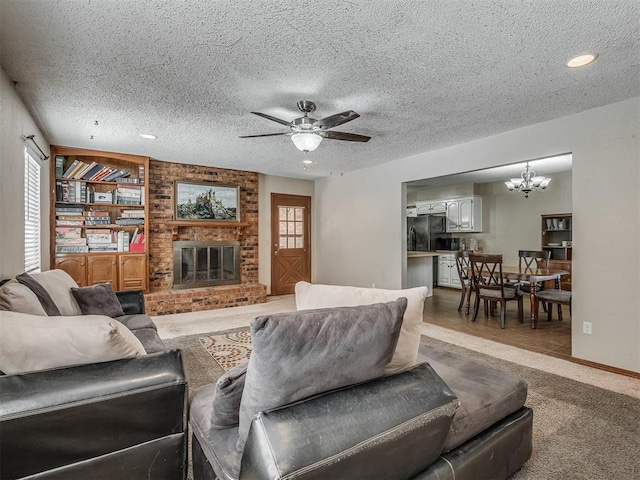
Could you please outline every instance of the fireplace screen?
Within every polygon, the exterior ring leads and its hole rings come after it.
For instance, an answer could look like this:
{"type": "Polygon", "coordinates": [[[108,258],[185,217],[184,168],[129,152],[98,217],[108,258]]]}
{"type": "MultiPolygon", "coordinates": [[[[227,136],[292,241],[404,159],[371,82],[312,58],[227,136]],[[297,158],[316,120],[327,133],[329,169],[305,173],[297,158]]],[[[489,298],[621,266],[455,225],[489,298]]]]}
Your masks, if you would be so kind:
{"type": "Polygon", "coordinates": [[[197,287],[236,284],[240,284],[240,246],[238,242],[221,242],[209,241],[205,242],[195,241],[178,241],[173,243],[174,275],[173,288],[193,288],[197,287]]]}

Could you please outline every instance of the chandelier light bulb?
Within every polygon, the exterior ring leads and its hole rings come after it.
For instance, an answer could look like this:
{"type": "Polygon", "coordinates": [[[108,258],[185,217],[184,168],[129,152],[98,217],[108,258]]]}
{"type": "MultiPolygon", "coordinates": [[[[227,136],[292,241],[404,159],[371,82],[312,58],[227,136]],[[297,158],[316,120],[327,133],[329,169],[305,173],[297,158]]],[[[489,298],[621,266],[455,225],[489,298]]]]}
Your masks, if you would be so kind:
{"type": "Polygon", "coordinates": [[[546,189],[552,179],[542,176],[537,176],[535,171],[530,169],[528,161],[525,168],[525,169],[521,174],[521,178],[513,178],[504,182],[510,192],[523,192],[526,198],[528,198],[530,192],[534,191],[538,191],[546,189]]]}

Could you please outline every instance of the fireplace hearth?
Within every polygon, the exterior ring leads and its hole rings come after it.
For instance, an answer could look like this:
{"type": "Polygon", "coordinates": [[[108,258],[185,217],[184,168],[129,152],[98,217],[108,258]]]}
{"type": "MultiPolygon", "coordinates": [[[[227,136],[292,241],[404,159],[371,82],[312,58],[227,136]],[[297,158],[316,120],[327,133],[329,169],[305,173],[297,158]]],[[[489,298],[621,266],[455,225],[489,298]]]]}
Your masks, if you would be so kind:
{"type": "Polygon", "coordinates": [[[231,241],[173,241],[173,288],[178,289],[206,287],[235,284],[240,284],[240,243],[231,241]]]}

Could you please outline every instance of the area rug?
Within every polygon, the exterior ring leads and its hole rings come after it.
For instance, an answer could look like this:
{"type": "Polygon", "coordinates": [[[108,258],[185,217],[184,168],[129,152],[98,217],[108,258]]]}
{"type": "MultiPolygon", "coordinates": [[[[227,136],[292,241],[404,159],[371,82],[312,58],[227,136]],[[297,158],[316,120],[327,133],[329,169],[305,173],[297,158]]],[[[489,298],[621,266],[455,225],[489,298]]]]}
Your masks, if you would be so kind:
{"type": "Polygon", "coordinates": [[[251,340],[249,330],[241,330],[217,335],[207,335],[198,339],[204,348],[222,368],[226,371],[239,364],[248,361],[251,351],[251,340]]]}
{"type": "MultiPolygon", "coordinates": [[[[520,376],[528,383],[529,391],[526,404],[534,410],[533,445],[533,457],[510,478],[515,480],[528,479],[640,479],[640,465],[637,454],[638,439],[640,435],[640,400],[562,377],[486,355],[435,339],[423,336],[421,340],[456,353],[478,359],[520,376]]],[[[182,349],[186,375],[190,391],[202,385],[215,382],[225,371],[205,349],[199,339],[247,331],[243,328],[230,331],[180,337],[164,340],[168,348],[178,348],[182,349]]]]}

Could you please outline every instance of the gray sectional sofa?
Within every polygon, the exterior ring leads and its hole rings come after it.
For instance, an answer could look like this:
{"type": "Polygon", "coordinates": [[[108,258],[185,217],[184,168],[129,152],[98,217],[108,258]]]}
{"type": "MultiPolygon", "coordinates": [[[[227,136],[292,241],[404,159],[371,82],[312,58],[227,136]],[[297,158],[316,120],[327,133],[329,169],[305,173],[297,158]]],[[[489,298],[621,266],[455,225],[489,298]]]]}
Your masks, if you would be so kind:
{"type": "Polygon", "coordinates": [[[83,315],[68,289],[77,287],[71,278],[59,269],[32,275],[46,290],[62,316],[47,316],[33,291],[13,279],[0,286],[0,369],[7,374],[0,377],[0,470],[3,479],[33,478],[44,479],[185,479],[187,472],[187,387],[180,350],[167,351],[151,318],[145,315],[142,292],[119,292],[115,295],[124,314],[113,319],[102,315],[83,315]]]}
{"type": "Polygon", "coordinates": [[[234,367],[215,384],[199,387],[190,395],[194,480],[270,478],[287,479],[505,479],[519,469],[531,457],[533,412],[526,406],[527,384],[519,378],[482,362],[427,344],[411,339],[413,329],[421,320],[425,290],[415,289],[394,291],[303,284],[296,287],[296,301],[301,312],[255,318],[251,326],[253,349],[249,365],[234,367]],[[304,396],[284,395],[264,389],[265,378],[279,389],[308,391],[307,377],[326,385],[333,377],[343,377],[345,364],[366,358],[372,340],[360,341],[361,336],[384,320],[380,315],[372,325],[357,322],[362,307],[343,307],[391,300],[401,296],[408,299],[400,335],[392,358],[396,360],[391,371],[379,372],[374,378],[345,385],[339,379],[334,388],[304,396]],[[342,360],[338,366],[318,360],[315,344],[319,337],[342,360]],[[250,413],[257,412],[243,422],[243,404],[251,402],[250,413]],[[266,398],[263,409],[256,408],[256,392],[266,398]],[[328,310],[305,310],[305,308],[335,307],[328,310]],[[336,321],[333,312],[344,310],[336,321]],[[240,413],[231,417],[234,406],[240,413]],[[356,335],[350,328],[356,322],[356,335]],[[220,422],[220,411],[227,417],[220,422]],[[348,327],[341,332],[341,322],[348,327]],[[320,311],[325,315],[310,315],[320,311]]]}

